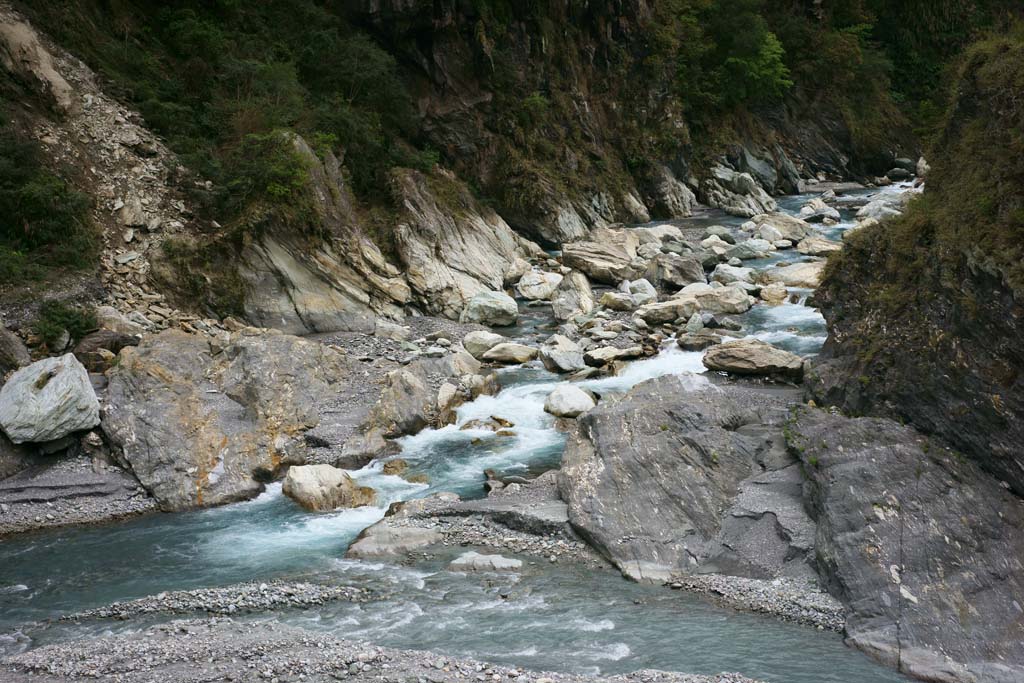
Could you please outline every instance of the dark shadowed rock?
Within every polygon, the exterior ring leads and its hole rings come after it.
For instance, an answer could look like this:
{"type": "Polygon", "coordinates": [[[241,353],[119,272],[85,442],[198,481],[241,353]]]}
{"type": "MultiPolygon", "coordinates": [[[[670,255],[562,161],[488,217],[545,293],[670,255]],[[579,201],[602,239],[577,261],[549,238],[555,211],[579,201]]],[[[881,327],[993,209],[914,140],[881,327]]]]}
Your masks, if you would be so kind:
{"type": "Polygon", "coordinates": [[[0,327],[0,378],[9,372],[25,366],[32,362],[27,348],[18,336],[6,328],[0,327]]]}
{"type": "Polygon", "coordinates": [[[885,662],[922,679],[938,681],[981,681],[1007,683],[1024,678],[1024,503],[969,460],[933,444],[910,429],[886,419],[849,419],[814,410],[802,410],[787,432],[791,450],[799,454],[807,477],[805,492],[809,512],[817,521],[816,545],[819,571],[828,588],[848,606],[847,634],[854,644],[885,662]]]}

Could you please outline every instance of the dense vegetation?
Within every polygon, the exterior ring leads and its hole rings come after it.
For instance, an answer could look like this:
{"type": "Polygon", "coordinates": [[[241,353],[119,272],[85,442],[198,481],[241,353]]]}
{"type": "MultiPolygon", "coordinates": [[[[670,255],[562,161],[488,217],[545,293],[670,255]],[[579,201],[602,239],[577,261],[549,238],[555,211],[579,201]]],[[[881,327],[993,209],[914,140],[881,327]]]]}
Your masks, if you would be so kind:
{"type": "Polygon", "coordinates": [[[98,235],[88,216],[90,201],[87,196],[74,190],[63,180],[43,165],[37,142],[10,121],[0,128],[0,284],[18,284],[43,278],[57,269],[80,268],[94,265],[98,247],[98,235]]]}

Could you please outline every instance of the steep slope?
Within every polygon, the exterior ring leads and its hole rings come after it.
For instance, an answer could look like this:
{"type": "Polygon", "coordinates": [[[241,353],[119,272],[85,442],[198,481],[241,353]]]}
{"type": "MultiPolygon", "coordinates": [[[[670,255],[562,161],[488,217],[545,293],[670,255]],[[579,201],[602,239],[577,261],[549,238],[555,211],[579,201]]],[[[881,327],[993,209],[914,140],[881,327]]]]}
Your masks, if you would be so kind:
{"type": "Polygon", "coordinates": [[[972,457],[1020,495],[1024,495],[1024,349],[1020,346],[1024,295],[1024,110],[1018,94],[1024,89],[1024,34],[1019,27],[1014,33],[977,44],[966,54],[944,129],[931,154],[933,166],[923,198],[913,203],[904,217],[856,232],[841,255],[832,261],[818,297],[830,327],[830,337],[816,371],[815,393],[821,401],[855,413],[898,415],[972,457]]]}

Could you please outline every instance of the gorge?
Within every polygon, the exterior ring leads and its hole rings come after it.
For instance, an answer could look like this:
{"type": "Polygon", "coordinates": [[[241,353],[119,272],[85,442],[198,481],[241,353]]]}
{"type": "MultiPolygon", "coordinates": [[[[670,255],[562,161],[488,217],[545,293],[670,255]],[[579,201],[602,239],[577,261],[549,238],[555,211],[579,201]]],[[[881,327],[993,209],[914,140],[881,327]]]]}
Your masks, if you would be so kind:
{"type": "Polygon", "coordinates": [[[1012,2],[921,11],[912,21],[887,3],[789,3],[651,2],[357,2],[348,7],[298,0],[245,8],[234,3],[73,3],[0,3],[0,55],[6,123],[0,304],[0,680],[555,681],[803,682],[912,680],[1007,683],[1024,679],[1024,461],[1019,442],[1018,248],[1022,237],[1024,40],[1012,2]],[[927,91],[906,86],[917,60],[942,59],[947,70],[927,91]],[[906,36],[935,22],[963,29],[941,47],[906,36]]]}

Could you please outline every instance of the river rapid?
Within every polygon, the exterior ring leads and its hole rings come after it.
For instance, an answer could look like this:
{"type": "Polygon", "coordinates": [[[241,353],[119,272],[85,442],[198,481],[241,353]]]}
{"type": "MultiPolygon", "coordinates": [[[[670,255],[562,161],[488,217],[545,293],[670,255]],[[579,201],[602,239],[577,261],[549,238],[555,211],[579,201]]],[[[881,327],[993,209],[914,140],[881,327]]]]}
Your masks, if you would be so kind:
{"type": "MultiPolygon", "coordinates": [[[[401,648],[428,650],[541,670],[610,674],[650,668],[699,673],[736,672],[775,683],[881,682],[906,680],[846,646],[839,635],[718,607],[694,595],[628,582],[612,569],[596,570],[526,558],[521,574],[471,575],[448,571],[445,555],[408,566],[342,559],[347,547],[362,529],[382,518],[390,503],[449,490],[468,498],[483,496],[483,469],[492,468],[503,474],[536,474],[558,466],[565,440],[543,408],[544,397],[562,380],[536,364],[499,371],[502,391],[460,407],[456,424],[401,439],[401,457],[410,463],[410,472],[426,474],[431,484],[414,484],[382,473],[379,461],[353,474],[361,483],[378,490],[379,506],[321,514],[306,513],[281,493],[280,484],[272,484],[256,500],[203,511],[154,515],[108,526],[42,532],[0,541],[0,656],[57,640],[135,630],[166,616],[123,622],[54,623],[49,620],[64,614],[160,592],[281,578],[332,581],[374,589],[376,598],[364,603],[337,602],[315,608],[274,613],[276,619],[341,637],[401,648]],[[515,423],[515,436],[498,436],[488,431],[459,429],[466,421],[498,415],[515,423]]],[[[826,337],[824,319],[805,302],[811,291],[794,290],[801,302],[771,306],[760,304],[741,317],[746,334],[807,357],[818,352],[826,337]]],[[[601,394],[621,393],[643,380],[668,374],[685,376],[692,387],[709,381],[698,352],[683,352],[670,340],[658,356],[632,363],[621,375],[583,383],[601,394]]],[[[554,324],[544,308],[524,309],[526,322],[508,334],[531,337],[548,334],[554,324]]],[[[675,224],[691,228],[715,224],[737,229],[742,220],[711,212],[675,224]]],[[[758,268],[805,259],[793,250],[743,264],[758,268]]],[[[855,223],[845,210],[841,224],[820,229],[823,236],[836,240],[855,223]]],[[[796,214],[811,194],[781,198],[780,210],[796,214]]]]}

